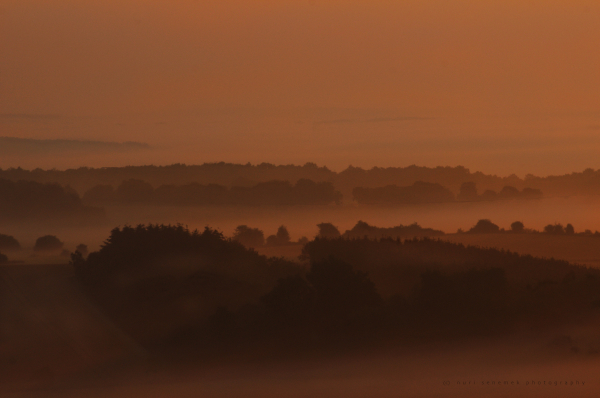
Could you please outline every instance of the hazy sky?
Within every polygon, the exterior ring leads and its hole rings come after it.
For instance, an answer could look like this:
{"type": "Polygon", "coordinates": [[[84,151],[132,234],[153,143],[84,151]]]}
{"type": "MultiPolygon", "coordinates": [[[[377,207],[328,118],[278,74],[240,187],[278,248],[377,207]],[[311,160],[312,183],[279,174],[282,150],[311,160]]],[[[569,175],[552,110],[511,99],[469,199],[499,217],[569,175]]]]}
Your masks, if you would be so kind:
{"type": "MultiPolygon", "coordinates": [[[[295,163],[314,161],[340,170],[349,164],[362,166],[457,165],[499,174],[558,173],[600,167],[600,3],[596,1],[427,0],[409,1],[173,0],[0,0],[0,135],[30,138],[67,138],[147,142],[157,148],[149,158],[106,158],[107,163],[200,163],[208,161],[295,163]]],[[[0,167],[15,166],[19,159],[1,162],[0,167]]],[[[42,166],[68,166],[48,159],[42,166]]]]}

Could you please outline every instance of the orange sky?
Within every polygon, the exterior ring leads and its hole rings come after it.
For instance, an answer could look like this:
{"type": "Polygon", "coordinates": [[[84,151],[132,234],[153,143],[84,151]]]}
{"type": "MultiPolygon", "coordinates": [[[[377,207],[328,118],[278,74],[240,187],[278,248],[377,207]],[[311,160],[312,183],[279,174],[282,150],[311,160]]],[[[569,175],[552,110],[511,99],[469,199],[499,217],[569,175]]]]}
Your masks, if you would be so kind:
{"type": "Polygon", "coordinates": [[[153,163],[224,161],[318,162],[338,169],[350,164],[366,166],[445,165],[461,165],[499,174],[532,172],[544,174],[600,167],[596,154],[600,147],[600,4],[596,1],[455,1],[451,0],[387,1],[307,1],[78,0],[0,0],[0,134],[32,138],[66,138],[146,141],[164,151],[134,162],[153,163]],[[26,117],[50,114],[60,116],[50,119],[26,117]],[[26,114],[18,119],[5,115],[26,114]]]}

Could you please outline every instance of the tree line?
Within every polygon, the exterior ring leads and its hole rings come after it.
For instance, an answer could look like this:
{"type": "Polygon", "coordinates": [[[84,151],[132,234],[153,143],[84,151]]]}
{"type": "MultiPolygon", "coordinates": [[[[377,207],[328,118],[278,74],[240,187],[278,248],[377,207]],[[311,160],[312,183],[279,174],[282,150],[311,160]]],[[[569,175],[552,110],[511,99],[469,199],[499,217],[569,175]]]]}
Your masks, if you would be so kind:
{"type": "Polygon", "coordinates": [[[591,230],[587,229],[581,232],[575,232],[573,225],[569,223],[565,226],[560,223],[548,224],[540,231],[530,228],[526,228],[522,221],[516,221],[512,223],[509,230],[500,227],[488,219],[481,219],[470,229],[466,232],[461,229],[460,228],[457,233],[483,234],[490,233],[538,234],[540,233],[554,235],[600,236],[600,232],[598,231],[592,232],[591,230]]]}
{"type": "Polygon", "coordinates": [[[77,192],[68,186],[64,187],[56,183],[42,183],[31,181],[12,181],[5,179],[0,179],[0,221],[40,220],[64,218],[77,218],[81,220],[97,220],[103,218],[104,214],[103,209],[84,205],[77,192]]]}
{"type": "Polygon", "coordinates": [[[538,199],[542,198],[542,193],[539,189],[525,188],[521,191],[512,186],[505,186],[498,192],[488,189],[480,195],[477,192],[476,184],[473,182],[466,182],[461,185],[459,194],[456,196],[447,188],[437,183],[433,183],[418,181],[410,186],[404,186],[390,185],[383,187],[368,188],[360,187],[354,188],[352,192],[353,197],[359,204],[380,205],[414,204],[427,203],[445,203],[459,201],[464,202],[505,200],[510,199],[538,199]]]}
{"type": "Polygon", "coordinates": [[[471,171],[463,166],[451,167],[422,167],[414,165],[403,167],[375,167],[368,169],[350,166],[343,171],[337,172],[310,162],[303,165],[276,165],[268,163],[252,164],[238,164],[219,162],[196,165],[175,164],[164,166],[141,166],[90,168],[85,167],[65,170],[27,170],[20,168],[0,169],[0,177],[14,181],[22,180],[69,185],[82,193],[97,185],[108,185],[117,186],[123,181],[133,179],[146,181],[155,187],[168,184],[183,185],[194,182],[204,185],[216,184],[228,187],[237,186],[252,186],[262,182],[275,181],[289,181],[293,184],[300,179],[307,179],[317,182],[330,182],[347,198],[352,197],[352,190],[357,187],[375,188],[393,185],[406,188],[418,181],[442,185],[454,193],[460,193],[461,186],[466,183],[474,183],[483,191],[482,200],[491,199],[493,190],[498,196],[505,186],[513,187],[522,193],[525,188],[540,190],[547,196],[566,195],[595,195],[600,193],[600,170],[587,169],[583,171],[557,176],[539,177],[529,174],[524,179],[514,175],[502,177],[471,171]]]}

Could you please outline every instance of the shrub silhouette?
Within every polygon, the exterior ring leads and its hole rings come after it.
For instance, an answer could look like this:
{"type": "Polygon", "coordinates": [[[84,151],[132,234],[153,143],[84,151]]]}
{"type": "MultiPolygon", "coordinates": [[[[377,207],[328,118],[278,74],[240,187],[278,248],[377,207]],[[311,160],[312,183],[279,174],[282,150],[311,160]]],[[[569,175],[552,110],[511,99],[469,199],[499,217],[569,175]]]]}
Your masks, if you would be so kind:
{"type": "Polygon", "coordinates": [[[7,263],[8,261],[8,257],[5,255],[1,253],[0,254],[0,264],[7,263]]]}
{"type": "Polygon", "coordinates": [[[63,249],[64,243],[55,236],[51,235],[47,235],[37,239],[33,250],[36,252],[48,252],[48,253],[61,251],[63,249]]]}

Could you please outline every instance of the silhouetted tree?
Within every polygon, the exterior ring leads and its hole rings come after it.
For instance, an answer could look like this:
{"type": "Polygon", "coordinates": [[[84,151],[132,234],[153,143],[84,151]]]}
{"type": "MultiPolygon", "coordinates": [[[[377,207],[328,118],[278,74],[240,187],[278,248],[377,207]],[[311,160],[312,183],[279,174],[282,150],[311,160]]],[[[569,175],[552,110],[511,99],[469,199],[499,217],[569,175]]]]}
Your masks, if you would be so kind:
{"type": "Polygon", "coordinates": [[[9,251],[16,251],[21,249],[20,243],[12,236],[1,234],[0,235],[0,250],[9,251]]]}
{"type": "Polygon", "coordinates": [[[570,223],[566,225],[565,230],[565,234],[570,235],[571,235],[575,234],[574,227],[570,223]]]}
{"type": "Polygon", "coordinates": [[[321,223],[316,226],[319,228],[319,232],[317,236],[321,238],[337,238],[341,236],[340,232],[339,232],[338,228],[331,223],[321,223]]]}
{"type": "Polygon", "coordinates": [[[0,264],[7,263],[8,261],[8,257],[5,255],[1,253],[0,254],[0,264]]]}
{"type": "Polygon", "coordinates": [[[290,236],[288,231],[286,227],[282,225],[278,228],[278,230],[276,236],[277,240],[277,244],[281,245],[288,244],[290,241],[290,236]]]}
{"type": "Polygon", "coordinates": [[[233,239],[241,243],[247,247],[256,247],[263,246],[265,242],[264,235],[263,231],[262,231],[257,228],[251,228],[245,225],[239,225],[234,232],[233,239]]]}
{"type": "Polygon", "coordinates": [[[469,230],[468,233],[497,233],[501,230],[500,229],[497,225],[493,223],[488,219],[482,219],[478,221],[476,225],[469,230]]]}
{"type": "Polygon", "coordinates": [[[515,233],[523,233],[524,231],[524,225],[523,223],[519,221],[516,221],[511,224],[511,231],[515,233]]]}
{"type": "Polygon", "coordinates": [[[286,227],[282,225],[282,226],[279,227],[276,235],[270,235],[266,240],[266,244],[269,246],[285,245],[290,243],[290,236],[288,231],[286,227]]]}
{"type": "Polygon", "coordinates": [[[37,239],[33,250],[36,252],[57,252],[63,249],[64,243],[55,236],[51,235],[47,235],[37,239]]]}

